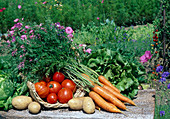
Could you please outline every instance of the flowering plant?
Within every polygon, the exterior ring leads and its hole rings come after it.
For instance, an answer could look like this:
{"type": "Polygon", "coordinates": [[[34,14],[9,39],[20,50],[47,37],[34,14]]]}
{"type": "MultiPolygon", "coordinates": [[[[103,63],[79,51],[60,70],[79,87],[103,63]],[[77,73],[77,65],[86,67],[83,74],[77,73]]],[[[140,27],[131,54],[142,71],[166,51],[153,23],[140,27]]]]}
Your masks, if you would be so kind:
{"type": "MultiPolygon", "coordinates": [[[[9,55],[9,61],[12,66],[10,70],[12,70],[14,74],[18,74],[20,72],[29,79],[32,79],[39,78],[35,76],[39,76],[50,75],[52,72],[61,70],[67,63],[75,59],[74,51],[71,49],[72,45],[72,39],[68,38],[65,27],[60,25],[60,23],[52,23],[48,21],[44,24],[38,24],[40,25],[34,24],[24,23],[23,20],[17,19],[14,20],[16,23],[8,32],[7,42],[2,46],[6,47],[7,45],[7,51],[9,55]]],[[[70,31],[69,36],[71,33],[70,31]]]]}
{"type": "Polygon", "coordinates": [[[150,51],[146,51],[144,55],[140,57],[141,62],[144,63],[148,61],[150,58],[151,60],[152,55],[150,51]]]}

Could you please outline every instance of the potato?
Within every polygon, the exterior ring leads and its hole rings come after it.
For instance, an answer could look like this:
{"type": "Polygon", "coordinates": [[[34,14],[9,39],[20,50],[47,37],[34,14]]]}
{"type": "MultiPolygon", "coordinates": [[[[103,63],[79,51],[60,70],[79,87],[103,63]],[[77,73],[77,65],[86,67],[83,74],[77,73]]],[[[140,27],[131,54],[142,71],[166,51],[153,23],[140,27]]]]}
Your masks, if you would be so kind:
{"type": "Polygon", "coordinates": [[[85,97],[83,103],[83,108],[84,112],[88,113],[89,114],[96,112],[95,111],[95,105],[92,99],[93,98],[88,97],[85,97]]]}
{"type": "Polygon", "coordinates": [[[77,97],[79,98],[74,98],[69,100],[68,103],[69,107],[74,110],[79,110],[83,109],[83,101],[85,97],[77,97]]]}
{"type": "Polygon", "coordinates": [[[31,102],[32,102],[32,98],[27,96],[17,96],[16,98],[15,96],[12,100],[12,104],[15,108],[20,110],[25,109],[26,109],[31,102]]]}
{"type": "Polygon", "coordinates": [[[40,111],[41,107],[39,103],[37,102],[32,102],[28,105],[28,109],[31,113],[36,114],[40,111]]]}

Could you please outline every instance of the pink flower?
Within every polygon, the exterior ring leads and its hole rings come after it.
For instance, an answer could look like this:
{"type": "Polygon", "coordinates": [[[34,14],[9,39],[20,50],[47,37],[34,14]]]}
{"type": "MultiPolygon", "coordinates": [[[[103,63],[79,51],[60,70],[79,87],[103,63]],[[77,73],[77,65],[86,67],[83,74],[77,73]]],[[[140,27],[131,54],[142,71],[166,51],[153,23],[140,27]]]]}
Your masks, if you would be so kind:
{"type": "Polygon", "coordinates": [[[12,52],[12,56],[14,56],[15,52],[16,54],[17,49],[12,52]]]}
{"type": "Polygon", "coordinates": [[[25,31],[25,29],[23,29],[19,32],[21,32],[25,31]]]}
{"type": "Polygon", "coordinates": [[[27,29],[31,28],[30,27],[26,25],[25,28],[27,29]]]}
{"type": "Polygon", "coordinates": [[[46,1],[42,3],[44,4],[48,3],[46,2],[46,1]]]}
{"type": "Polygon", "coordinates": [[[97,17],[97,21],[98,20],[101,18],[97,17]]]}
{"type": "Polygon", "coordinates": [[[11,36],[14,35],[14,31],[9,31],[9,32],[11,36]]]}
{"type": "Polygon", "coordinates": [[[146,51],[145,54],[145,55],[147,59],[151,59],[152,56],[150,51],[146,51]]]}
{"type": "Polygon", "coordinates": [[[3,9],[0,9],[0,12],[3,12],[3,9]]]}
{"type": "Polygon", "coordinates": [[[11,26],[11,30],[14,30],[15,28],[15,24],[12,28],[11,26]]]}
{"type": "Polygon", "coordinates": [[[10,44],[10,41],[9,40],[5,41],[9,44],[10,44]]]}
{"type": "Polygon", "coordinates": [[[33,33],[33,30],[30,30],[29,34],[30,32],[30,34],[33,33]]]}
{"type": "Polygon", "coordinates": [[[84,48],[88,45],[84,44],[79,44],[80,47],[84,47],[84,48]]]}
{"type": "Polygon", "coordinates": [[[103,0],[102,0],[101,4],[102,3],[105,1],[103,0]]]}
{"type": "Polygon", "coordinates": [[[32,35],[28,37],[30,37],[30,39],[31,39],[36,36],[32,35]]]}
{"type": "Polygon", "coordinates": [[[24,20],[24,18],[21,19],[24,20]]]}
{"type": "Polygon", "coordinates": [[[70,34],[66,36],[70,39],[73,38],[73,34],[70,34]]]}
{"type": "Polygon", "coordinates": [[[24,48],[24,45],[21,45],[20,48],[24,48]]]}
{"type": "Polygon", "coordinates": [[[23,24],[22,23],[18,23],[16,24],[15,25],[16,28],[21,28],[23,24]]]}
{"type": "Polygon", "coordinates": [[[20,20],[18,18],[14,20],[14,22],[18,22],[20,20]]]}
{"type": "Polygon", "coordinates": [[[89,47],[85,52],[89,53],[90,55],[92,50],[90,48],[89,47]]]}
{"type": "Polygon", "coordinates": [[[61,29],[65,29],[65,27],[63,26],[61,26],[61,29]]]}
{"type": "Polygon", "coordinates": [[[18,5],[18,9],[21,9],[22,8],[21,5],[18,5]]]}
{"type": "Polygon", "coordinates": [[[150,59],[151,59],[152,56],[150,51],[146,51],[144,55],[140,57],[141,62],[140,60],[140,62],[144,63],[148,61],[150,59]]]}
{"type": "Polygon", "coordinates": [[[2,10],[6,10],[6,8],[2,8],[2,10]]]}
{"type": "Polygon", "coordinates": [[[28,60],[31,62],[32,60],[33,59],[28,60]]]}
{"type": "Polygon", "coordinates": [[[27,37],[26,35],[21,35],[21,39],[23,40],[28,38],[27,37]]]}
{"type": "Polygon", "coordinates": [[[16,36],[12,37],[12,42],[15,42],[16,41],[15,37],[16,36]]]}
{"type": "Polygon", "coordinates": [[[68,34],[72,34],[73,33],[73,29],[70,27],[66,27],[65,32],[68,34]]]}

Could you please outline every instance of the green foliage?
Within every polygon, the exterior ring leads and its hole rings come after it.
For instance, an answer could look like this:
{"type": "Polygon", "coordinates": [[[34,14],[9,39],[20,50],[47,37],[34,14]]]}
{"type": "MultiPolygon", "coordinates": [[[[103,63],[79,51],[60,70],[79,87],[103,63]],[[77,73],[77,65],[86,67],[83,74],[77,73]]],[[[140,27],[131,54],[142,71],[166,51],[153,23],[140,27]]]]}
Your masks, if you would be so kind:
{"type": "Polygon", "coordinates": [[[0,28],[2,33],[5,33],[13,24],[13,20],[17,18],[21,19],[22,17],[26,20],[31,22],[35,22],[39,24],[41,23],[45,23],[46,18],[50,18],[53,22],[59,22],[66,26],[72,26],[74,30],[75,29],[79,29],[83,23],[84,24],[86,25],[90,22],[93,21],[97,24],[99,24],[99,22],[103,22],[104,20],[109,19],[114,20],[117,25],[121,26],[123,25],[128,26],[132,24],[134,25],[139,24],[145,24],[153,21],[159,10],[160,3],[159,0],[129,0],[131,1],[123,0],[105,0],[104,3],[101,3],[101,0],[94,1],[92,0],[57,0],[59,1],[51,0],[46,0],[46,4],[43,4],[43,0],[38,1],[30,0],[25,1],[21,0],[6,0],[4,1],[0,1],[0,9],[5,7],[7,9],[2,12],[0,12],[0,24],[1,24],[0,28]],[[18,9],[18,5],[20,5],[23,7],[20,9],[18,9]],[[98,17],[101,19],[97,20],[97,18],[98,17]]]}
{"type": "Polygon", "coordinates": [[[145,74],[145,71],[139,69],[139,68],[140,67],[133,63],[128,63],[128,61],[127,60],[122,58],[121,54],[116,51],[114,51],[107,49],[98,49],[98,50],[86,57],[82,61],[84,65],[86,65],[97,72],[99,74],[104,76],[113,84],[125,95],[130,98],[132,98],[137,94],[139,82],[137,78],[138,78],[144,74],[145,74]]]}
{"type": "Polygon", "coordinates": [[[35,22],[34,24],[28,23],[21,23],[23,21],[19,20],[20,22],[16,23],[14,26],[14,31],[9,31],[8,37],[7,38],[7,42],[4,43],[2,48],[1,51],[3,54],[8,54],[9,58],[8,59],[9,64],[11,65],[9,69],[13,75],[15,75],[19,74],[19,72],[28,80],[36,81],[45,75],[50,75],[50,73],[54,73],[56,71],[60,71],[61,67],[62,68],[75,57],[74,52],[71,48],[72,44],[71,40],[67,38],[67,35],[64,28],[59,25],[59,23],[55,24],[49,21],[48,21],[44,24],[37,25],[35,22]],[[4,53],[3,50],[6,46],[7,48],[7,52],[9,53],[4,53]]]}

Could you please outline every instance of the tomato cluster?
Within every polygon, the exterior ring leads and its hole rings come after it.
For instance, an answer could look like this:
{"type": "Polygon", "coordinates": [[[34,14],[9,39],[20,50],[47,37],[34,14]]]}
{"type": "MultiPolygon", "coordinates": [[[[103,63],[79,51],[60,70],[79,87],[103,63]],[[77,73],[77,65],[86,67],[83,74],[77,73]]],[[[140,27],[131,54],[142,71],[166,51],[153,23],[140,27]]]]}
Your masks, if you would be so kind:
{"type": "Polygon", "coordinates": [[[69,79],[65,79],[65,77],[63,73],[59,72],[55,72],[52,78],[52,81],[50,77],[45,78],[45,80],[40,80],[39,82],[35,83],[35,87],[36,91],[38,94],[42,99],[46,99],[47,102],[51,104],[53,104],[57,102],[58,101],[63,104],[68,102],[69,100],[73,98],[73,95],[76,90],[76,85],[73,81],[69,79]]]}

